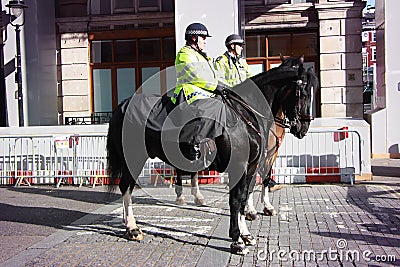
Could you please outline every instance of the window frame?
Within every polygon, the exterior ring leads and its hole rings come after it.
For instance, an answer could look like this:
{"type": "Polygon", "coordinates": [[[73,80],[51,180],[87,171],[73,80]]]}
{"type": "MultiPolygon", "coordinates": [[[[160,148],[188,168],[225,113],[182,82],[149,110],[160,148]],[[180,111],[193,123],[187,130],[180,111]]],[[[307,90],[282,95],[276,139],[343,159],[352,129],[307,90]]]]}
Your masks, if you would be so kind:
{"type": "Polygon", "coordinates": [[[163,58],[163,38],[171,38],[175,39],[175,28],[164,28],[162,29],[148,29],[145,31],[141,30],[137,30],[97,32],[89,33],[88,52],[89,50],[89,68],[90,100],[89,111],[92,115],[95,111],[94,106],[94,91],[93,70],[98,69],[111,69],[112,87],[112,108],[114,109],[118,104],[117,68],[135,68],[135,90],[137,91],[140,87],[142,83],[141,68],[152,65],[158,67],[162,70],[170,66],[174,66],[174,59],[167,59],[163,58]],[[157,38],[160,43],[161,56],[159,60],[142,61],[138,58],[139,40],[142,39],[152,39],[157,38]],[[114,50],[116,41],[125,40],[132,40],[135,39],[136,60],[132,62],[116,62],[114,50]],[[112,41],[112,62],[105,62],[93,63],[91,57],[91,45],[93,41],[112,41]]]}
{"type": "Polygon", "coordinates": [[[371,58],[370,56],[371,61],[376,61],[376,48],[377,47],[373,46],[371,48],[371,58]]]}
{"type": "MultiPolygon", "coordinates": [[[[246,38],[251,37],[257,35],[263,36],[266,44],[264,53],[266,57],[246,57],[247,62],[250,66],[250,64],[257,64],[264,63],[264,70],[269,70],[273,64],[277,64],[281,62],[280,56],[275,55],[271,56],[268,56],[269,42],[268,35],[290,34],[291,46],[290,44],[291,55],[283,55],[284,57],[291,56],[295,56],[297,57],[302,55],[293,54],[293,42],[295,42],[293,36],[297,34],[308,34],[312,33],[316,34],[317,38],[316,48],[317,50],[315,55],[305,55],[305,62],[313,62],[315,67],[315,72],[318,77],[319,75],[319,46],[318,41],[319,43],[319,37],[318,32],[314,31],[306,31],[302,32],[292,31],[283,31],[279,32],[246,32],[246,38]]],[[[315,98],[316,100],[316,116],[319,117],[321,116],[321,107],[320,92],[316,92],[315,98]]],[[[247,50],[245,55],[248,55],[247,50]]],[[[263,41],[261,37],[260,42],[263,41]]]]}

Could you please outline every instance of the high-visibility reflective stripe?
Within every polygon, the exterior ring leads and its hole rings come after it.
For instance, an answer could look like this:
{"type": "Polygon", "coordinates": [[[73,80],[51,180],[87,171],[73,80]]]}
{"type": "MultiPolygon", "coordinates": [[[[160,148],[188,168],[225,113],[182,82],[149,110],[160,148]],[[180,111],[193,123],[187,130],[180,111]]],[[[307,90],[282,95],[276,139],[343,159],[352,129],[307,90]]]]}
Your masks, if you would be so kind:
{"type": "Polygon", "coordinates": [[[184,90],[184,95],[186,100],[189,104],[197,99],[210,97],[215,94],[207,91],[214,91],[218,82],[213,64],[193,49],[185,45],[178,53],[175,63],[177,74],[177,85],[171,100],[175,104],[177,97],[182,89],[184,90]]]}
{"type": "Polygon", "coordinates": [[[227,84],[233,87],[234,86],[242,82],[248,78],[252,76],[252,75],[249,71],[247,62],[243,58],[239,58],[238,61],[234,62],[230,59],[228,57],[226,54],[224,54],[218,58],[215,62],[215,68],[219,71],[221,75],[223,75],[227,84]]]}

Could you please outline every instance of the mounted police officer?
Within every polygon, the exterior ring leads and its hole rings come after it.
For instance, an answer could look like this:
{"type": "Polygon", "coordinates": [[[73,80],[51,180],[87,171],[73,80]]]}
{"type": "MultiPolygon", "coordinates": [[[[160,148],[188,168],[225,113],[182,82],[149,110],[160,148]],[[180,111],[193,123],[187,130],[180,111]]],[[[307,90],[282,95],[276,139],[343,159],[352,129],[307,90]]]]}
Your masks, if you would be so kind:
{"type": "Polygon", "coordinates": [[[213,65],[212,59],[208,57],[205,51],[206,41],[206,37],[211,37],[206,26],[201,23],[193,23],[186,27],[185,36],[186,44],[181,48],[176,57],[175,64],[177,75],[177,79],[176,88],[171,99],[173,103],[180,102],[179,98],[180,94],[188,104],[192,104],[195,100],[207,98],[214,96],[213,92],[216,88],[218,84],[217,75],[213,65]]]}
{"type": "Polygon", "coordinates": [[[225,80],[228,85],[232,87],[242,82],[253,75],[249,72],[249,67],[246,61],[242,56],[243,47],[245,44],[244,40],[237,34],[231,34],[226,38],[225,43],[227,50],[224,54],[217,58],[215,62],[215,68],[223,75],[225,80]]]}
{"type": "Polygon", "coordinates": [[[218,78],[219,76],[214,68],[213,60],[205,53],[206,38],[211,37],[207,28],[201,23],[192,23],[185,29],[185,37],[186,43],[177,54],[175,61],[175,65],[177,77],[176,87],[170,101],[177,107],[173,110],[180,110],[179,115],[175,119],[181,123],[175,124],[182,128],[179,138],[180,147],[185,156],[191,161],[199,159],[200,155],[200,150],[206,139],[212,139],[222,134],[222,128],[217,119],[223,117],[226,112],[225,107],[220,98],[219,99],[215,93],[221,94],[223,87],[218,86],[218,78]]]}
{"type": "MultiPolygon", "coordinates": [[[[226,83],[232,87],[236,85],[241,83],[253,75],[249,70],[249,66],[244,58],[242,58],[243,47],[245,44],[244,40],[237,34],[231,34],[226,38],[225,43],[227,50],[224,54],[218,57],[215,62],[215,67],[219,73],[223,75],[226,83]]],[[[269,176],[267,182],[269,191],[279,190],[282,186],[278,184],[273,180],[269,176]]]]}

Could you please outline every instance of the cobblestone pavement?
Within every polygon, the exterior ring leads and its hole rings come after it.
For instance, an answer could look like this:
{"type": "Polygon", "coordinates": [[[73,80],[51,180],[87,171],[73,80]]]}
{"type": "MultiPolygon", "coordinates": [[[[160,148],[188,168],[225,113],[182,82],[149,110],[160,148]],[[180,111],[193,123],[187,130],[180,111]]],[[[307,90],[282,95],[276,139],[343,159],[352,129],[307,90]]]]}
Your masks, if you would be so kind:
{"type": "MultiPolygon", "coordinates": [[[[259,220],[247,224],[259,243],[250,249],[250,254],[245,256],[231,255],[229,251],[230,240],[228,236],[229,220],[229,213],[227,189],[224,185],[208,185],[201,188],[208,202],[204,207],[194,206],[189,187],[184,189],[188,204],[180,207],[173,205],[174,195],[173,188],[161,187],[135,191],[133,195],[134,210],[138,223],[145,235],[145,240],[139,243],[125,240],[122,222],[122,213],[121,200],[109,204],[78,220],[53,234],[2,264],[4,266],[197,266],[383,266],[400,266],[400,183],[395,182],[386,184],[362,183],[354,186],[338,185],[289,185],[271,194],[272,203],[278,210],[278,216],[260,216],[259,220]]],[[[259,199],[259,187],[256,187],[257,210],[263,210],[259,199]]]]}

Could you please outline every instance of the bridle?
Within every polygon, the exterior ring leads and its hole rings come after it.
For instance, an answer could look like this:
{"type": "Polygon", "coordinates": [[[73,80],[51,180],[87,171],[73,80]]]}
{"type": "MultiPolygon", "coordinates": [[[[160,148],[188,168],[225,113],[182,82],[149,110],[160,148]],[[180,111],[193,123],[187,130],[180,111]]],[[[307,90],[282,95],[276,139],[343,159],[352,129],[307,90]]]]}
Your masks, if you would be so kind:
{"type": "Polygon", "coordinates": [[[309,122],[313,120],[315,118],[310,114],[305,114],[301,113],[300,109],[300,105],[301,91],[304,90],[307,85],[307,82],[303,82],[301,79],[297,79],[299,80],[293,81],[297,84],[295,95],[296,100],[295,105],[294,118],[290,119],[289,120],[289,128],[295,125],[299,122],[309,122]]]}

